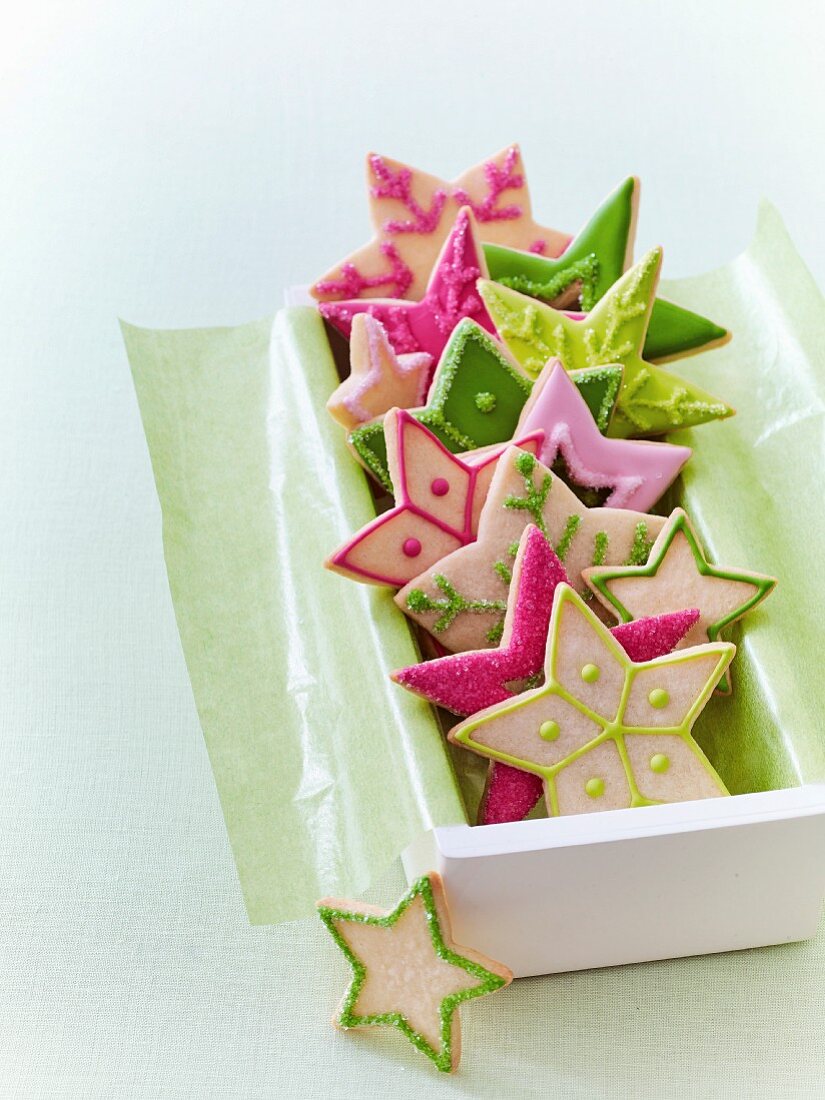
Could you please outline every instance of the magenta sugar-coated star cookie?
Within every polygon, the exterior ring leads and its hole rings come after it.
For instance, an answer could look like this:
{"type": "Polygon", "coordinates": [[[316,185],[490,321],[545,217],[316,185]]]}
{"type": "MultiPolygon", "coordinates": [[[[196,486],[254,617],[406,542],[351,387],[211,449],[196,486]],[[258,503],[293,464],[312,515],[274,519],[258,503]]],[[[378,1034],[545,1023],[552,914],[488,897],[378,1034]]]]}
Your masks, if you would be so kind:
{"type": "MultiPolygon", "coordinates": [[[[384,421],[388,466],[396,505],[369,523],[334,552],[325,564],[327,568],[361,582],[400,587],[454,549],[472,542],[476,536],[479,517],[498,459],[510,444],[506,443],[453,455],[429,430],[407,411],[395,408],[387,413],[384,421]]],[[[518,439],[520,447],[535,455],[541,443],[541,432],[535,432],[518,439]]]]}
{"type": "Polygon", "coordinates": [[[398,354],[427,353],[437,361],[456,325],[464,318],[471,318],[490,333],[496,331],[476,288],[477,278],[487,278],[486,263],[477,236],[472,211],[467,207],[462,207],[434,267],[423,298],[419,301],[374,298],[320,303],[318,308],[325,319],[349,339],[353,318],[361,312],[373,316],[383,324],[393,349],[398,354]]]}
{"type": "MultiPolygon", "coordinates": [[[[565,569],[537,526],[529,525],[523,533],[517,553],[501,641],[498,648],[453,654],[391,673],[392,679],[403,687],[459,715],[467,716],[510,698],[533,685],[543,666],[555,586],[568,581],[565,569]]],[[[542,795],[542,782],[536,775],[493,762],[479,814],[481,825],[520,820],[530,811],[542,795]]],[[[611,631],[632,659],[641,662],[669,653],[698,619],[698,610],[685,610],[624,624],[611,631]]]]}
{"type": "Polygon", "coordinates": [[[607,438],[599,430],[585,401],[558,358],[549,361],[538,378],[522,413],[518,429],[521,433],[537,429],[544,431],[544,442],[539,457],[544,466],[552,467],[561,458],[566,467],[566,480],[586,489],[611,491],[604,502],[607,507],[649,511],[674,480],[691,455],[690,448],[662,442],[607,438]]]}

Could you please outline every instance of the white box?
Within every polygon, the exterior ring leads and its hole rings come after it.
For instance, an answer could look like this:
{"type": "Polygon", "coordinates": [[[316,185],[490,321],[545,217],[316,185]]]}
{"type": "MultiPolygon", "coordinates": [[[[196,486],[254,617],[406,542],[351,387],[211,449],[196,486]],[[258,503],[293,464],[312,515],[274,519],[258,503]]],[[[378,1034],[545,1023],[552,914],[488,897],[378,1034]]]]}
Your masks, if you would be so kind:
{"type": "Polygon", "coordinates": [[[507,964],[517,977],[732,950],[802,940],[815,935],[825,894],[825,783],[725,798],[480,827],[456,826],[432,829],[407,849],[402,858],[408,880],[433,869],[443,877],[451,911],[455,938],[507,964]]]}

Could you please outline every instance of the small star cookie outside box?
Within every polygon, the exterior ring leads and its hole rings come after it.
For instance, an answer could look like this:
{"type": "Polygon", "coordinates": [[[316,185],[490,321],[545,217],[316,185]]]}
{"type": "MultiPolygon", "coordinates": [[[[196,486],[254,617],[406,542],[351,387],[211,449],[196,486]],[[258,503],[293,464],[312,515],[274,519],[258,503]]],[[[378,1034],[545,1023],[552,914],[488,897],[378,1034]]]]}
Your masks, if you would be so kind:
{"type": "Polygon", "coordinates": [[[386,911],[365,903],[328,898],[317,902],[319,916],[352,967],[353,979],[332,1022],[341,1029],[368,1027],[395,1027],[416,1047],[429,1057],[441,1071],[451,1072],[458,1066],[461,1050],[458,1008],[462,1003],[505,987],[513,980],[510,969],[470,948],[458,945],[452,938],[449,914],[440,877],[433,871],[417,880],[393,910],[386,911]]]}

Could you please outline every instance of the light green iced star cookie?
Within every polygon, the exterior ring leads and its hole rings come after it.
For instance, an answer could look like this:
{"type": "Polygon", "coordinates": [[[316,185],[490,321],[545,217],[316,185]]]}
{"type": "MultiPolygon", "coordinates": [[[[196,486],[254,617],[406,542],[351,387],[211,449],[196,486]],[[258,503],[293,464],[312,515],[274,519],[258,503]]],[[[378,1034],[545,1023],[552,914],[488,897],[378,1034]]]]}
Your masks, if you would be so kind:
{"type": "Polygon", "coordinates": [[[559,358],[568,371],[610,363],[623,364],[624,374],[614,415],[606,434],[612,437],[655,436],[676,428],[693,426],[734,414],[730,406],[688,382],[641,358],[661,265],[662,249],[653,249],[619,279],[587,315],[577,320],[543,303],[488,280],[479,280],[479,288],[489,313],[508,349],[528,374],[535,378],[550,358],[559,358]]]}

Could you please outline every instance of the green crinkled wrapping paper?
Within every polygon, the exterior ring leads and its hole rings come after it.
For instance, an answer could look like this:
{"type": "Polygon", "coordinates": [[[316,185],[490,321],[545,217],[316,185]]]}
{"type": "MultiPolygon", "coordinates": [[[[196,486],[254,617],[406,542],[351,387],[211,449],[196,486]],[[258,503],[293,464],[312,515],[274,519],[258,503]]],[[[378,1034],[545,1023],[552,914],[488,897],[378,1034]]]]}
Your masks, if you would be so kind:
{"type": "MultiPolygon", "coordinates": [[[[229,329],[158,331],[122,326],[162,506],[164,550],[180,635],[251,921],[258,923],[305,917],[320,894],[357,893],[423,829],[464,820],[462,798],[430,708],[388,682],[386,672],[418,658],[406,622],[386,592],[327,573],[320,565],[330,551],[374,514],[371,492],[323,406],[337,379],[320,320],[311,308],[295,308],[269,320],[229,329]]],[[[825,680],[818,667],[825,533],[819,486],[825,455],[825,304],[772,207],[763,207],[754,244],[728,267],[701,277],[663,285],[663,295],[726,324],[736,336],[730,345],[670,366],[737,407],[737,418],[680,434],[695,450],[682,481],[662,507],[683,501],[714,559],[779,576],[777,591],[732,638],[741,645],[733,667],[734,696],[714,699],[697,726],[697,736],[734,794],[825,779],[825,680]]],[[[481,770],[463,753],[462,784],[472,806],[481,770]]]]}

